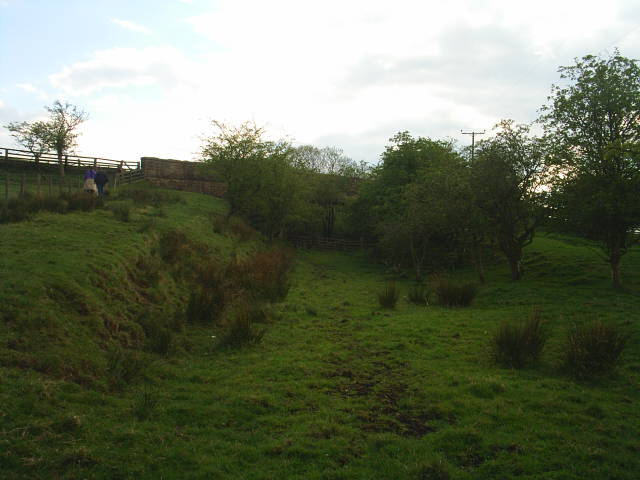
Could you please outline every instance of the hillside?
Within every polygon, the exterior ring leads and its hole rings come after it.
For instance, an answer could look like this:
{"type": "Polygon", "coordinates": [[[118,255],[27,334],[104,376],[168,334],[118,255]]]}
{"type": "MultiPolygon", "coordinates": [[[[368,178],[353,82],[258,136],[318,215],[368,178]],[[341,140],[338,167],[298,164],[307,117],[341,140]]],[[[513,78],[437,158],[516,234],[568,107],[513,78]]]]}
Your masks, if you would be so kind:
{"type": "MultiPolygon", "coordinates": [[[[488,280],[471,308],[415,306],[404,299],[411,281],[397,280],[403,295],[394,310],[381,309],[375,297],[387,278],[385,270],[361,254],[297,251],[287,299],[270,307],[261,342],[239,349],[219,347],[220,326],[189,323],[184,315],[194,286],[193,271],[210,257],[221,263],[265,248],[260,239],[239,227],[234,232],[219,228],[214,217],[225,210],[224,202],[211,197],[168,191],[109,200],[106,209],[65,214],[39,213],[29,222],[0,225],[0,403],[0,468],[4,478],[439,479],[569,479],[636,478],[640,467],[640,416],[638,412],[640,369],[637,311],[640,300],[640,250],[632,250],[623,261],[627,291],[611,290],[607,266],[589,245],[578,239],[541,234],[525,252],[525,277],[519,282],[510,282],[505,264],[497,263],[487,269],[488,280]],[[623,327],[631,336],[615,376],[578,382],[559,368],[567,328],[596,318],[623,327]],[[502,321],[525,319],[538,306],[550,337],[539,364],[523,370],[505,369],[491,362],[489,340],[502,321]],[[178,231],[189,238],[173,248],[166,241],[178,231]],[[131,207],[129,222],[119,210],[118,205],[131,207]]],[[[472,279],[472,271],[456,272],[457,279],[472,279]]]]}

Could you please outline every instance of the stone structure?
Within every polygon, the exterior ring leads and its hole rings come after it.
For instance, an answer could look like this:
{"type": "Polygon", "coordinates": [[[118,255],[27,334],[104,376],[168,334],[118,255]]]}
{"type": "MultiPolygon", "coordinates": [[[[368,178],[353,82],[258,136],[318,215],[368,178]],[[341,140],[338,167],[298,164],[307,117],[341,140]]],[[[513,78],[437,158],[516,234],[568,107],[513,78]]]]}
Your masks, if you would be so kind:
{"type": "Polygon", "coordinates": [[[195,162],[167,159],[162,159],[154,157],[141,157],[141,166],[146,180],[153,184],[161,187],[213,195],[218,197],[222,197],[226,191],[226,184],[213,176],[203,173],[200,162],[195,162]]]}

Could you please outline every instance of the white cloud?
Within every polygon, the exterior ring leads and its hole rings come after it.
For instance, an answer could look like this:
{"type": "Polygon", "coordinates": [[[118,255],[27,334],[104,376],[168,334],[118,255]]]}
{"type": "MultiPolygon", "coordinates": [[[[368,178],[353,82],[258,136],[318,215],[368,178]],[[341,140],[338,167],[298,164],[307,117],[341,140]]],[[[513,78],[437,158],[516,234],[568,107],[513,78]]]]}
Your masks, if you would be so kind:
{"type": "Polygon", "coordinates": [[[193,67],[182,52],[172,47],[150,47],[141,49],[131,48],[116,48],[94,52],[90,60],[75,63],[68,67],[64,67],[62,71],[49,76],[49,80],[53,86],[68,94],[81,95],[87,95],[107,88],[144,87],[155,86],[168,87],[184,83],[190,83],[188,76],[182,73],[192,71],[193,67]]]}
{"type": "Polygon", "coordinates": [[[144,26],[131,21],[112,18],[111,22],[118,25],[123,28],[148,35],[152,34],[152,30],[144,26]]]}
{"type": "Polygon", "coordinates": [[[35,94],[36,95],[41,99],[47,101],[48,101],[50,97],[49,96],[44,90],[38,88],[31,84],[27,83],[23,83],[15,85],[19,88],[24,91],[35,94]]]}

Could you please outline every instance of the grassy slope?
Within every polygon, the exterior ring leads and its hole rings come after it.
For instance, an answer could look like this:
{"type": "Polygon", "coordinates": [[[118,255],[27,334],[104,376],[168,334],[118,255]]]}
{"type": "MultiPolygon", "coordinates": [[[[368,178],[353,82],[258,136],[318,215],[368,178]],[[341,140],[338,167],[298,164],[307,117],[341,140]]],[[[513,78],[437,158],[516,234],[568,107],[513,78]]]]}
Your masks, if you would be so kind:
{"type": "MultiPolygon", "coordinates": [[[[383,270],[357,255],[313,252],[299,253],[290,295],[260,345],[240,351],[215,350],[214,329],[188,327],[183,339],[185,349],[167,358],[153,356],[147,382],[132,385],[120,394],[106,391],[99,382],[83,386],[48,375],[13,367],[20,349],[0,347],[4,366],[0,368],[0,402],[6,406],[0,414],[0,465],[9,478],[398,478],[443,478],[428,475],[431,464],[447,470],[452,478],[543,478],[566,479],[635,478],[640,468],[640,420],[637,410],[640,362],[636,322],[640,280],[640,251],[631,252],[624,261],[630,292],[614,293],[608,286],[606,266],[583,243],[570,244],[560,238],[540,237],[528,248],[526,279],[514,285],[502,264],[489,269],[489,281],[473,308],[448,310],[437,307],[418,307],[401,300],[396,311],[378,310],[374,295],[383,283],[383,270]],[[617,376],[613,380],[580,384],[559,373],[556,366],[562,347],[562,334],[568,325],[597,317],[623,324],[634,334],[617,376]],[[490,335],[502,320],[523,318],[537,304],[553,335],[540,366],[520,372],[493,367],[486,352],[490,335]],[[159,402],[148,420],[141,421],[133,413],[146,394],[159,402]]],[[[2,342],[19,341],[20,331],[34,343],[55,361],[95,355],[100,345],[82,327],[112,314],[127,319],[128,301],[104,294],[105,285],[118,293],[130,291],[122,264],[144,251],[146,236],[136,231],[145,215],[138,215],[131,224],[115,222],[105,210],[88,214],[42,215],[34,222],[0,227],[0,303],[40,312],[26,316],[34,325],[19,328],[15,319],[0,325],[2,342]],[[51,311],[58,314],[45,316],[47,338],[39,338],[36,319],[51,311]],[[77,293],[66,298],[45,292],[54,285],[77,293]],[[92,311],[82,314],[76,298],[83,298],[92,311]],[[106,271],[106,284],[89,280],[106,271]]],[[[222,252],[231,250],[231,241],[212,234],[204,216],[211,209],[224,208],[217,200],[184,193],[188,204],[168,206],[166,224],[184,226],[194,238],[207,239],[222,252]]],[[[184,305],[181,287],[168,279],[160,286],[168,311],[184,305]]]]}

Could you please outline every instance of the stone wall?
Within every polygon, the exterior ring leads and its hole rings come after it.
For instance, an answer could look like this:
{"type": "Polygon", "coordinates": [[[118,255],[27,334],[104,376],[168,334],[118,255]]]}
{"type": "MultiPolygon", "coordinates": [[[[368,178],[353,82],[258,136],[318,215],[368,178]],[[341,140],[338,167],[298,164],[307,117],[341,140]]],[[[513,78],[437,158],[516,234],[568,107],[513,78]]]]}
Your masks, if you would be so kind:
{"type": "Polygon", "coordinates": [[[217,179],[212,175],[204,173],[199,162],[193,162],[169,159],[162,159],[154,157],[141,157],[141,165],[146,180],[153,184],[161,187],[207,194],[222,197],[226,191],[226,184],[217,179]]]}

